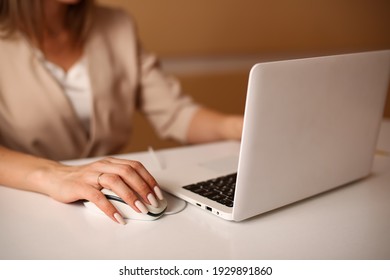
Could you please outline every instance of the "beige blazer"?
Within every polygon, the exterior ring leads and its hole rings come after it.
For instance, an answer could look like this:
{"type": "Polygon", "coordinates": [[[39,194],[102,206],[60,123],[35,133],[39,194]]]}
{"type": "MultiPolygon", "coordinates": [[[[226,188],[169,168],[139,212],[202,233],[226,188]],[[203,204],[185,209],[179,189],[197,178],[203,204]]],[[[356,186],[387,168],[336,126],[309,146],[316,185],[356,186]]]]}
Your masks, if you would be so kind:
{"type": "Polygon", "coordinates": [[[44,67],[36,56],[34,51],[27,41],[20,35],[12,39],[0,39],[0,145],[16,150],[40,156],[58,160],[104,155],[116,153],[128,142],[132,131],[132,119],[134,111],[138,109],[144,113],[161,137],[171,137],[180,141],[185,141],[188,125],[197,107],[188,96],[183,95],[177,81],[160,70],[155,56],[146,52],[140,48],[133,20],[125,13],[119,10],[99,7],[97,11],[96,21],[85,47],[85,51],[89,64],[89,71],[93,96],[93,109],[89,136],[85,131],[72,106],[60,86],[44,67]]]}

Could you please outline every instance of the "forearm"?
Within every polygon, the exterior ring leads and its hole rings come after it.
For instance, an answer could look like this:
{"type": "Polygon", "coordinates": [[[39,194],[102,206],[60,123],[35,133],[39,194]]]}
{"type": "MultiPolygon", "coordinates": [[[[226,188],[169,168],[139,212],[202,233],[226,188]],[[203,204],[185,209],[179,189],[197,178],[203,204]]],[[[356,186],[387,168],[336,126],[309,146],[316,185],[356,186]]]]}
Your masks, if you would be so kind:
{"type": "Polygon", "coordinates": [[[50,195],[50,183],[48,178],[44,174],[49,174],[51,170],[61,165],[60,163],[45,159],[14,151],[1,146],[0,147],[0,185],[3,185],[24,190],[37,192],[50,195]]]}
{"type": "Polygon", "coordinates": [[[205,108],[200,108],[196,113],[193,118],[190,124],[187,135],[187,141],[190,143],[200,143],[231,139],[240,139],[242,130],[243,117],[239,115],[228,115],[215,111],[205,108]]]}

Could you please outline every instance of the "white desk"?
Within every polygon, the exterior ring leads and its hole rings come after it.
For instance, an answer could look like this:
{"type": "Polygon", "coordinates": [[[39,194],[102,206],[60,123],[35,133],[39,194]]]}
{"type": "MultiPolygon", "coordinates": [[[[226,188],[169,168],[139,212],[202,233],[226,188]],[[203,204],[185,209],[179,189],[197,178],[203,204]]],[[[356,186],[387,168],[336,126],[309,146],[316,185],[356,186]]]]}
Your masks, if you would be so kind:
{"type": "MultiPolygon", "coordinates": [[[[93,214],[81,204],[62,204],[42,195],[0,187],[0,259],[390,259],[390,157],[378,154],[375,158],[372,177],[358,182],[249,220],[238,223],[225,221],[193,206],[188,205],[185,210],[176,215],[166,216],[154,222],[131,221],[125,226],[121,226],[102,216],[93,214]]],[[[382,123],[378,149],[390,152],[390,119],[382,123]]],[[[137,153],[130,156],[136,159],[146,159],[145,166],[150,165],[144,154],[137,153]]]]}

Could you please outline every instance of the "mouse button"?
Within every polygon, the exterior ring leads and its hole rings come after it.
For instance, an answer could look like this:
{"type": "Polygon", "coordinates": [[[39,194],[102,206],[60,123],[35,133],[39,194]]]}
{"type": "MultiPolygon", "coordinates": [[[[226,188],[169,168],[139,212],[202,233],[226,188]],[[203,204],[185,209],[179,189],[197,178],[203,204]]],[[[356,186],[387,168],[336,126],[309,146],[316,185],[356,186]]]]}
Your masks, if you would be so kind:
{"type": "Polygon", "coordinates": [[[106,189],[107,188],[103,188],[102,187],[101,192],[108,195],[114,195],[115,193],[110,190],[106,189]]]}
{"type": "Polygon", "coordinates": [[[152,214],[153,215],[162,215],[165,211],[167,208],[167,200],[164,199],[159,201],[159,206],[157,207],[155,207],[151,205],[147,205],[148,211],[149,211],[148,215],[152,214]]]}
{"type": "Polygon", "coordinates": [[[118,196],[118,195],[112,191],[108,189],[104,188],[100,190],[102,191],[101,192],[106,195],[115,196],[119,197],[118,196]]]}
{"type": "Polygon", "coordinates": [[[116,200],[110,200],[110,201],[122,216],[123,218],[127,219],[136,220],[151,221],[156,219],[161,215],[157,216],[150,216],[147,214],[140,213],[135,210],[128,205],[128,204],[120,202],[116,200]]]}

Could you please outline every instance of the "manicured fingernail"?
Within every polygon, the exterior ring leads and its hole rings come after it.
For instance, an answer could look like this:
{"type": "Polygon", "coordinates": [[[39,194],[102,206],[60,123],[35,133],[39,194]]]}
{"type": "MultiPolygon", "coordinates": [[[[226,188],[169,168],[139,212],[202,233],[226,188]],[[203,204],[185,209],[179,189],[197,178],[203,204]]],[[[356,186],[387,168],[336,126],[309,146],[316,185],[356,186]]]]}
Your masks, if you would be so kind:
{"type": "Polygon", "coordinates": [[[157,186],[155,186],[154,189],[155,194],[156,194],[159,199],[159,200],[163,200],[164,199],[161,189],[157,186]]]}
{"type": "Polygon", "coordinates": [[[158,207],[159,205],[159,204],[156,199],[154,195],[151,193],[147,196],[148,200],[153,207],[158,207]]]}
{"type": "Polygon", "coordinates": [[[126,223],[122,217],[119,213],[115,213],[114,216],[114,217],[117,221],[119,224],[123,225],[127,224],[126,223]]]}
{"type": "Polygon", "coordinates": [[[140,213],[146,214],[148,213],[148,209],[146,207],[141,201],[137,200],[135,203],[135,206],[142,212],[140,213]]]}

